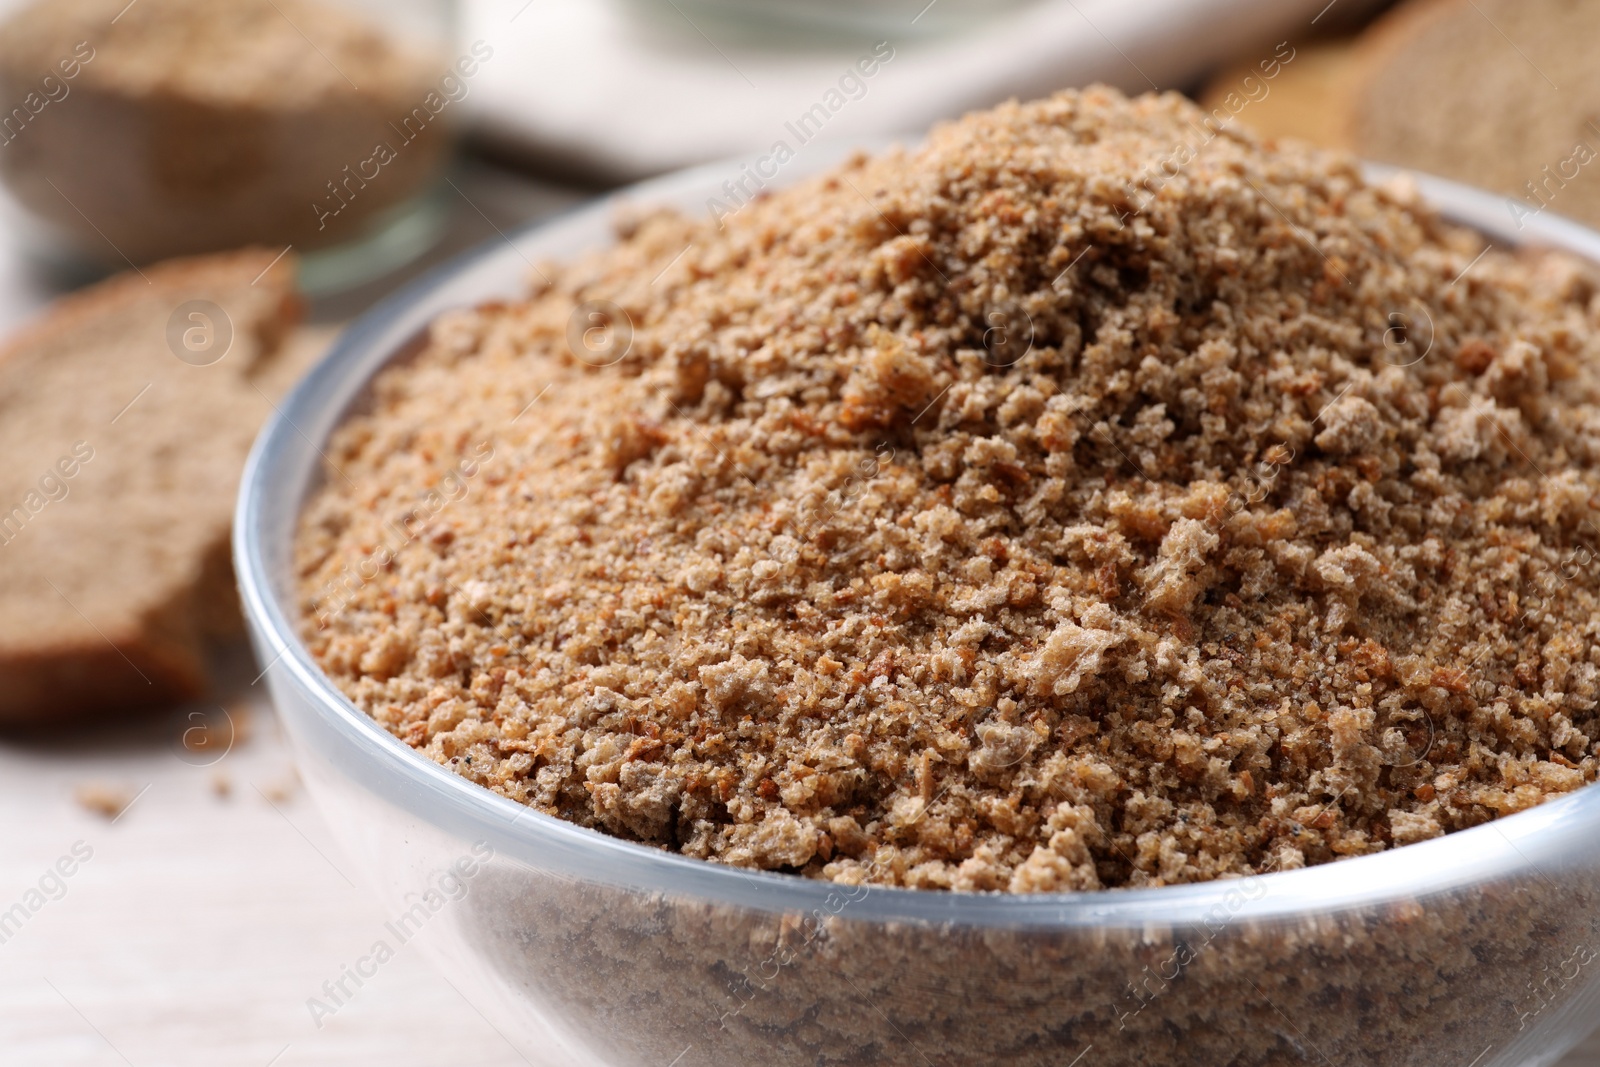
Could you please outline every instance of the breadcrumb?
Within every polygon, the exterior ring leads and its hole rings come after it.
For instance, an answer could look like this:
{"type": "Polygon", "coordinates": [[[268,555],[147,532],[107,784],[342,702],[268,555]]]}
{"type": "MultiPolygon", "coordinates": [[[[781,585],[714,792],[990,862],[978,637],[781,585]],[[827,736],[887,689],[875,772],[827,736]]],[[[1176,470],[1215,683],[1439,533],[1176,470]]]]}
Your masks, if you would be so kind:
{"type": "Polygon", "coordinates": [[[924,148],[864,158],[710,224],[664,212],[638,219],[616,247],[561,269],[538,295],[443,316],[425,352],[377,377],[370,406],[333,435],[329,478],[304,513],[298,545],[306,640],[328,676],[392,733],[470,780],[554,816],[695,857],[858,884],[1032,892],[1183,883],[1335,860],[1447,833],[1532,806],[1595,780],[1600,634],[1595,508],[1600,482],[1600,292],[1593,270],[1559,254],[1485,251],[1481,237],[1439,220],[1406,185],[1369,186],[1350,159],[1203,127],[1204,114],[1171,94],[1131,100],[1098,88],[977,114],[935,130],[924,148]],[[588,300],[620,306],[633,328],[625,356],[605,367],[571,354],[568,325],[588,300]]]}
{"type": "Polygon", "coordinates": [[[116,820],[130,805],[134,798],[133,792],[127,788],[106,785],[99,783],[90,783],[78,787],[74,792],[74,798],[80,807],[93,814],[99,815],[109,820],[116,820]]]}

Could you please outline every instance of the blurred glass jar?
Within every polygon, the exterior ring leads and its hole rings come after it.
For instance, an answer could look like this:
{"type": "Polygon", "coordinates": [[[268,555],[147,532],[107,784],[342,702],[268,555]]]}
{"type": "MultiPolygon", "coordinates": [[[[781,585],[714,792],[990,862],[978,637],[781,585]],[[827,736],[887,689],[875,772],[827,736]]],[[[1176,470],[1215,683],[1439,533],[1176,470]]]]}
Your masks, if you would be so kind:
{"type": "Polygon", "coordinates": [[[312,291],[335,289],[374,277],[425,250],[442,229],[443,209],[437,190],[453,150],[460,106],[484,57],[456,48],[454,0],[37,0],[0,27],[0,176],[37,223],[42,246],[53,256],[114,266],[249,245],[293,247],[302,257],[303,284],[312,291]]]}

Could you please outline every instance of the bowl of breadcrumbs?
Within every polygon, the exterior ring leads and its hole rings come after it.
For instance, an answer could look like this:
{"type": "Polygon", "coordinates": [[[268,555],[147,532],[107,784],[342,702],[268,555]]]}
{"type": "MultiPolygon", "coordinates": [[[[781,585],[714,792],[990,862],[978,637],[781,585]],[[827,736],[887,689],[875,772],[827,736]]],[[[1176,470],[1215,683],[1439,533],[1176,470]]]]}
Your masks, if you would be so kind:
{"type": "Polygon", "coordinates": [[[1177,98],[1093,89],[975,114],[935,129],[919,147],[793,157],[756,172],[735,162],[661,179],[472,255],[372,313],[299,388],[256,446],[235,525],[238,570],[262,661],[316,797],[409,938],[425,923],[439,965],[532,1062],[558,1064],[1548,1064],[1589,1028],[1600,944],[1600,647],[1600,237],[1555,217],[1516,226],[1498,199],[1425,177],[1375,173],[1348,157],[1261,139],[1177,98]]]}

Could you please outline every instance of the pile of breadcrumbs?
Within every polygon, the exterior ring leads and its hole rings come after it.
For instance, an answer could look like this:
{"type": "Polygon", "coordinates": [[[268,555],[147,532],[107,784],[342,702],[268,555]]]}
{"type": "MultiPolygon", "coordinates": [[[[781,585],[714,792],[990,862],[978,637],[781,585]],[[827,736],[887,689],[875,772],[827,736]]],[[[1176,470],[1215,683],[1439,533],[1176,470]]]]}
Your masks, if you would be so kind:
{"type": "Polygon", "coordinates": [[[306,637],[318,662],[352,700],[397,736],[466,777],[547,814],[691,856],[848,882],[1020,893],[1176,883],[1329,861],[1421,840],[1530,807],[1595,779],[1600,689],[1600,305],[1594,271],[1558,254],[1510,254],[1434,217],[1405,182],[1368,186],[1350,159],[1202,127],[1203,114],[1180,99],[1092,90],[977,114],[935,130],[923,149],[860,159],[711,223],[662,212],[627,220],[617,247],[558,269],[531,299],[446,315],[422,355],[379,376],[370,406],[333,436],[327,482],[307,507],[298,545],[306,637]],[[614,303],[609,344],[577,344],[597,300],[614,303]]]}

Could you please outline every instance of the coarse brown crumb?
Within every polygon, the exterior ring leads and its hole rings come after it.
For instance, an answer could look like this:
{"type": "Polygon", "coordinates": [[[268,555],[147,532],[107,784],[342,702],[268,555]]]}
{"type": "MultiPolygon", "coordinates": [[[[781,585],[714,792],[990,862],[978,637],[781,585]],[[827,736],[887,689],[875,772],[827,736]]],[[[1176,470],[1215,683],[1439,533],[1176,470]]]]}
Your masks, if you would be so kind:
{"type": "Polygon", "coordinates": [[[1600,484],[1600,308],[1593,271],[1563,255],[1485,251],[1481,237],[1437,219],[1405,181],[1369,186],[1350,159],[1204,127],[1202,113],[1172,94],[1130,100],[1100,88],[978,114],[936,129],[923,149],[862,159],[709,223],[662,212],[631,219],[618,246],[562,269],[530,300],[445,315],[420,356],[379,376],[370,405],[333,436],[327,482],[306,508],[298,546],[306,637],[317,660],[349,697],[400,738],[469,779],[552,815],[691,856],[854,883],[1028,892],[1179,883],[1329,861],[1425,839],[1527,808],[1594,780],[1600,615],[1594,499],[1600,484]],[[599,321],[613,336],[567,341],[599,321]]]}
{"type": "Polygon", "coordinates": [[[98,783],[90,783],[77,787],[74,792],[74,799],[79,806],[89,812],[111,820],[117,819],[130,805],[134,797],[133,792],[126,788],[98,783]]]}
{"type": "Polygon", "coordinates": [[[300,784],[300,779],[295,769],[289,768],[280,778],[264,786],[256,789],[268,803],[275,805],[287,802],[294,798],[298,791],[300,784]]]}

